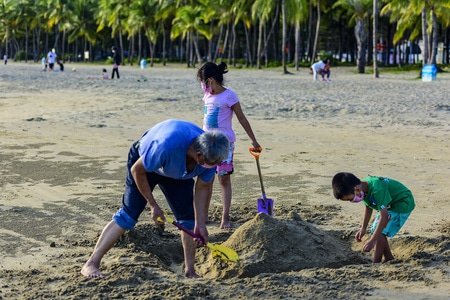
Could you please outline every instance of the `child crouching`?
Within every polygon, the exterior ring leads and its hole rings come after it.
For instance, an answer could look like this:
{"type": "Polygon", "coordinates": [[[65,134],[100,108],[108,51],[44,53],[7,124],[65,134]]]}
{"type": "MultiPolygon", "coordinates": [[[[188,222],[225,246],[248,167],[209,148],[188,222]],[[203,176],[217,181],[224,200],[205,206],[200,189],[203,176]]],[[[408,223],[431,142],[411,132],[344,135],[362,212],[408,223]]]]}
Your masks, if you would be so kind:
{"type": "Polygon", "coordinates": [[[361,242],[363,237],[366,233],[368,224],[374,209],[378,212],[370,231],[372,235],[365,243],[362,251],[369,252],[374,248],[373,263],[385,262],[394,259],[390,249],[387,237],[391,238],[398,233],[415,207],[414,197],[409,189],[401,183],[393,179],[384,177],[372,176],[365,178],[361,180],[351,173],[342,172],[336,174],[332,180],[332,187],[335,198],[344,201],[349,201],[353,203],[363,202],[365,206],[361,227],[355,237],[356,241],[361,242]]]}

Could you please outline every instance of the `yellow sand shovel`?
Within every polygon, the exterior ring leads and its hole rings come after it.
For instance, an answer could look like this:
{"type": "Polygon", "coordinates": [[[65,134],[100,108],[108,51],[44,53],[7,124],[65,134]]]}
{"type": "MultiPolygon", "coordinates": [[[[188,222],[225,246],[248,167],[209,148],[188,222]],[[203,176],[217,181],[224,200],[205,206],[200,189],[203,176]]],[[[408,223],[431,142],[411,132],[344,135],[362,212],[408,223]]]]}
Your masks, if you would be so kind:
{"type": "MultiPolygon", "coordinates": [[[[164,213],[166,221],[176,226],[176,227],[190,235],[192,237],[199,240],[205,246],[212,250],[213,257],[228,261],[234,262],[238,262],[239,260],[238,254],[234,250],[224,246],[217,244],[205,243],[202,237],[199,236],[193,232],[183,226],[178,222],[170,217],[165,211],[164,213]]],[[[158,218],[159,221],[163,222],[162,218],[158,218]]]]}

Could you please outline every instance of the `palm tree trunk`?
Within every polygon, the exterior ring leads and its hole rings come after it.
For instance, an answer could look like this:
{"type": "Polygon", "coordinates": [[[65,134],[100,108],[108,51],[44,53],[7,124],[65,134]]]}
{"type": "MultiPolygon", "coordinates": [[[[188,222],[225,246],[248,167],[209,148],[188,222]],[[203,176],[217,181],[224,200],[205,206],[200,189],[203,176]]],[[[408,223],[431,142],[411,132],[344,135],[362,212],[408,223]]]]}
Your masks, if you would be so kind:
{"type": "Polygon", "coordinates": [[[123,44],[122,32],[123,31],[119,30],[119,41],[122,61],[122,64],[124,67],[125,63],[125,59],[124,55],[123,44]]]}
{"type": "MultiPolygon", "coordinates": [[[[208,62],[212,61],[212,41],[214,40],[210,39],[208,41],[208,47],[207,60],[208,62]]],[[[214,21],[211,21],[210,26],[210,32],[212,33],[214,28],[213,23],[214,25],[214,21]]]]}
{"type": "Polygon", "coordinates": [[[245,36],[246,40],[246,64],[245,64],[247,68],[250,64],[251,68],[253,65],[251,53],[250,43],[248,31],[249,31],[246,26],[245,22],[242,22],[244,27],[245,36]]]}
{"type": "MultiPolygon", "coordinates": [[[[194,48],[198,62],[201,63],[202,61],[202,57],[200,53],[198,44],[198,40],[194,33],[192,33],[193,35],[193,40],[194,48]]],[[[195,61],[193,61],[193,66],[195,66],[195,61]]]]}
{"type": "Polygon", "coordinates": [[[320,4],[320,0],[317,0],[317,20],[316,27],[315,38],[313,48],[313,52],[311,57],[311,61],[312,63],[316,60],[318,42],[320,26],[321,18],[320,4]]]}
{"type": "Polygon", "coordinates": [[[130,66],[133,66],[133,62],[135,43],[135,35],[133,35],[135,34],[131,35],[130,39],[129,48],[129,58],[130,66]]]}
{"type": "Polygon", "coordinates": [[[264,35],[264,47],[263,52],[266,56],[266,67],[268,63],[268,59],[266,54],[267,52],[268,44],[269,40],[275,29],[278,18],[279,12],[279,6],[277,3],[275,14],[272,23],[271,28],[268,34],[266,35],[264,35]]]}
{"type": "Polygon", "coordinates": [[[422,64],[424,65],[429,63],[429,57],[428,46],[429,48],[428,41],[427,26],[426,13],[426,9],[425,4],[424,7],[422,9],[422,27],[423,47],[423,62],[422,64]]]}
{"type": "Polygon", "coordinates": [[[379,78],[378,68],[377,51],[377,45],[378,25],[378,2],[377,0],[373,0],[373,51],[374,55],[373,64],[374,74],[374,78],[379,78]]]}
{"type": "Polygon", "coordinates": [[[215,62],[217,58],[218,52],[219,54],[220,45],[222,37],[223,31],[223,24],[221,24],[220,27],[219,34],[218,36],[216,48],[213,56],[212,61],[215,62]]]}
{"type": "Polygon", "coordinates": [[[437,23],[437,19],[436,14],[434,9],[433,7],[431,11],[432,17],[432,21],[433,27],[432,32],[433,36],[432,41],[431,58],[431,62],[432,64],[436,64],[436,51],[438,46],[437,39],[437,27],[438,29],[437,23]]]}
{"type": "Polygon", "coordinates": [[[223,60],[224,54],[225,56],[228,41],[229,31],[229,26],[230,26],[228,22],[227,27],[224,40],[222,51],[220,59],[220,62],[224,61],[223,60]]]}
{"type": "Polygon", "coordinates": [[[142,58],[142,36],[141,29],[139,29],[138,32],[138,61],[139,65],[142,58]]]}
{"type": "Polygon", "coordinates": [[[259,28],[259,34],[257,52],[257,69],[261,69],[261,65],[262,49],[263,29],[263,24],[262,20],[258,20],[260,21],[259,28]]]}
{"type": "Polygon", "coordinates": [[[232,30],[232,36],[230,48],[230,53],[232,64],[232,66],[236,67],[236,57],[235,52],[236,36],[236,26],[233,17],[232,30]]]}
{"type": "Polygon", "coordinates": [[[300,33],[301,35],[300,28],[300,22],[297,20],[295,23],[295,47],[294,62],[296,71],[300,70],[299,69],[299,63],[300,45],[300,37],[301,39],[300,33]]]}
{"type": "Polygon", "coordinates": [[[286,17],[286,7],[285,0],[282,0],[282,13],[283,17],[282,30],[282,50],[281,48],[282,54],[282,60],[283,70],[283,74],[288,74],[286,63],[286,22],[287,24],[286,17]]]}
{"type": "Polygon", "coordinates": [[[61,52],[62,62],[65,63],[65,43],[66,29],[64,28],[63,32],[63,36],[61,46],[61,52]]]}
{"type": "Polygon", "coordinates": [[[365,27],[365,20],[362,18],[356,20],[355,31],[355,36],[357,40],[357,47],[358,51],[357,56],[357,63],[358,73],[362,73],[361,74],[365,73],[365,53],[366,47],[367,35],[365,27]]]}
{"type": "Polygon", "coordinates": [[[28,38],[29,40],[28,33],[28,26],[26,23],[25,27],[26,25],[25,36],[25,62],[28,62],[28,38]]]}
{"type": "Polygon", "coordinates": [[[162,62],[163,66],[166,66],[166,36],[164,24],[162,24],[162,29],[163,41],[162,39],[163,46],[162,44],[163,55],[162,62]]]}
{"type": "Polygon", "coordinates": [[[313,4],[312,2],[314,1],[309,1],[310,5],[309,14],[308,28],[307,45],[306,50],[307,58],[309,58],[311,53],[310,54],[311,48],[311,42],[312,24],[313,12],[312,8],[313,4]]]}

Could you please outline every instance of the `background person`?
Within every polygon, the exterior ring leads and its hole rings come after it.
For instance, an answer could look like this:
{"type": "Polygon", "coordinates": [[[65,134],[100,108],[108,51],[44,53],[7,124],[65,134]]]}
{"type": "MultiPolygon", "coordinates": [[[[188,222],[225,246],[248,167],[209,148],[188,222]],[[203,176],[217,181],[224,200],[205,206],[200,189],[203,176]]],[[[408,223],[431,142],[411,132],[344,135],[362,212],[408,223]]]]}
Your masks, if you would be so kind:
{"type": "Polygon", "coordinates": [[[54,47],[51,52],[50,50],[47,55],[48,70],[51,71],[55,70],[54,69],[54,65],[57,58],[54,47]]]}
{"type": "Polygon", "coordinates": [[[330,80],[330,67],[331,69],[330,60],[328,59],[323,60],[323,61],[325,64],[324,68],[320,71],[322,78],[323,81],[325,81],[329,82],[330,80]],[[325,80],[325,74],[327,78],[325,80]]]}
{"type": "Polygon", "coordinates": [[[313,64],[310,68],[313,76],[314,81],[317,81],[318,77],[318,74],[323,70],[324,70],[326,62],[329,60],[325,59],[323,60],[321,60],[313,64]]]}
{"type": "Polygon", "coordinates": [[[118,48],[115,46],[112,47],[113,59],[113,67],[111,79],[114,79],[115,74],[116,74],[118,79],[120,78],[119,71],[118,69],[121,62],[121,57],[119,53],[118,52],[118,48]]]}

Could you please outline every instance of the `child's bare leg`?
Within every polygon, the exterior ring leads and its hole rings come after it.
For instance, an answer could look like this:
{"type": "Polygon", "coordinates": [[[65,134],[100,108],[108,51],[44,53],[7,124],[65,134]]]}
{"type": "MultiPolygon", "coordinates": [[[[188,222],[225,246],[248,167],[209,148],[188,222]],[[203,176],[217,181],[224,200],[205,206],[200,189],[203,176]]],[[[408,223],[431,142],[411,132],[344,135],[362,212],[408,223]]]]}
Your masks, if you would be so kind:
{"type": "MultiPolygon", "coordinates": [[[[215,179],[215,175],[212,179],[211,184],[211,188],[209,192],[208,199],[209,199],[208,202],[209,200],[208,205],[208,212],[209,210],[210,202],[212,198],[213,188],[214,181],[215,179]]],[[[206,222],[209,223],[210,221],[209,214],[208,214],[206,222]]]]}
{"type": "Polygon", "coordinates": [[[385,237],[387,245],[385,248],[385,250],[383,254],[384,256],[384,258],[383,262],[386,262],[394,259],[394,257],[391,251],[387,240],[386,237],[385,237]]]}
{"type": "Polygon", "coordinates": [[[218,176],[221,188],[222,198],[222,207],[223,205],[222,218],[220,228],[225,229],[227,229],[231,227],[230,220],[230,215],[229,217],[232,196],[231,177],[230,175],[221,175],[219,176],[218,176]]]}
{"type": "Polygon", "coordinates": [[[376,263],[382,262],[382,258],[384,254],[385,259],[384,261],[392,260],[394,258],[390,250],[388,241],[385,235],[382,235],[377,239],[374,250],[373,262],[376,263]]]}

